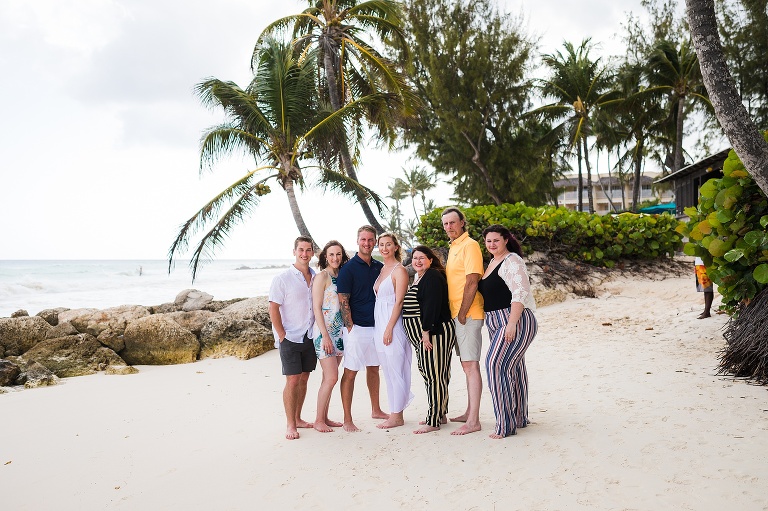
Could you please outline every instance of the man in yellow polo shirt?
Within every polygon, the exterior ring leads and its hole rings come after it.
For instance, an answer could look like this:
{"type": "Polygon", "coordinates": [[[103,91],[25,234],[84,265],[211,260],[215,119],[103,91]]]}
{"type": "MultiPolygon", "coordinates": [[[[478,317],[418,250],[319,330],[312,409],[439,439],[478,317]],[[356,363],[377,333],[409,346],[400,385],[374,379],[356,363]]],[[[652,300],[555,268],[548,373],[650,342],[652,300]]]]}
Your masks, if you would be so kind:
{"type": "Polygon", "coordinates": [[[451,241],[446,267],[450,308],[455,323],[457,342],[457,349],[466,378],[468,399],[466,412],[458,417],[451,418],[451,422],[465,422],[462,426],[451,434],[462,435],[481,430],[479,412],[482,389],[482,381],[479,363],[482,345],[481,329],[483,324],[484,316],[482,297],[477,291],[478,283],[484,272],[482,254],[478,242],[468,236],[464,214],[457,207],[449,207],[442,212],[442,224],[451,241]]]}

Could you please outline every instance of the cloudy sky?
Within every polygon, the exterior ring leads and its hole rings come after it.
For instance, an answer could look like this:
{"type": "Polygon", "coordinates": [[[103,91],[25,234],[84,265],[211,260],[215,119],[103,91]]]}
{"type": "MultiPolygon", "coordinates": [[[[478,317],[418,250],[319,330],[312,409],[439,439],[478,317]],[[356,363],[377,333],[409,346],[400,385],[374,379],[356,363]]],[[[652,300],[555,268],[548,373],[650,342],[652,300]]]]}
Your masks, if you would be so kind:
{"type": "MultiPolygon", "coordinates": [[[[221,114],[203,109],[192,92],[194,85],[209,75],[246,85],[250,79],[250,57],[256,37],[270,21],[302,10],[307,3],[293,0],[2,0],[0,13],[0,259],[164,259],[180,224],[215,194],[253,167],[253,161],[233,159],[199,176],[199,136],[205,128],[221,121],[221,114]]],[[[629,11],[640,13],[639,0],[587,0],[576,3],[564,0],[500,0],[502,8],[525,17],[531,33],[539,34],[542,52],[552,52],[566,39],[578,43],[583,37],[592,37],[607,55],[617,45],[620,26],[629,11]]],[[[284,193],[275,185],[252,218],[235,231],[219,258],[259,258],[290,257],[291,242],[297,234],[284,193]]],[[[320,244],[334,237],[353,247],[356,228],[366,221],[358,205],[311,188],[299,197],[309,228],[320,244]]],[[[365,152],[360,177],[364,183],[386,196],[388,183],[410,163],[408,153],[391,154],[372,148],[365,152]]],[[[436,198],[445,203],[451,192],[443,186],[436,198]]]]}

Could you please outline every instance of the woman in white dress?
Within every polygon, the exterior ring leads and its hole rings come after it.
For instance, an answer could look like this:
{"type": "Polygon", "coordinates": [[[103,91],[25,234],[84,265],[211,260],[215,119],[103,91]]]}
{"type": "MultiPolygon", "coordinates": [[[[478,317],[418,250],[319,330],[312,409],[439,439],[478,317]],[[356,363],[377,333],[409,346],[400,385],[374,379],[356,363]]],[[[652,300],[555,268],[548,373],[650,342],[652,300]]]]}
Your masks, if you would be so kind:
{"type": "Polygon", "coordinates": [[[377,425],[380,429],[398,427],[404,424],[403,411],[410,403],[414,396],[410,391],[411,379],[412,353],[409,341],[402,324],[402,306],[409,282],[409,276],[401,263],[401,247],[395,235],[391,233],[383,233],[378,240],[378,246],[384,265],[374,286],[376,295],[374,337],[386,384],[390,415],[387,420],[377,425]]]}
{"type": "Polygon", "coordinates": [[[329,420],[328,409],[332,391],[338,380],[338,367],[342,359],[343,353],[342,329],[343,323],[340,311],[336,280],[340,267],[350,259],[339,241],[329,241],[318,256],[320,271],[314,278],[312,292],[314,317],[313,338],[316,353],[322,369],[322,380],[318,394],[317,413],[313,428],[321,432],[333,432],[332,427],[341,427],[341,423],[329,420]]]}

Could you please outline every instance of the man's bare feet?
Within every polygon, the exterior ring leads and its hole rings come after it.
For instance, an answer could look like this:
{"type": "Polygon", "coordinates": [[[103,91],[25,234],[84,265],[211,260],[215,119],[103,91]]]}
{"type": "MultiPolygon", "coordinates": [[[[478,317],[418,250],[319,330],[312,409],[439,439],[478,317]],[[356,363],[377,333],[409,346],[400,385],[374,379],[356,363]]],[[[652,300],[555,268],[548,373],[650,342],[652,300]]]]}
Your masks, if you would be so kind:
{"type": "Polygon", "coordinates": [[[418,429],[413,431],[414,434],[422,434],[437,431],[441,430],[439,429],[441,428],[428,425],[425,425],[418,429]]]}
{"type": "Polygon", "coordinates": [[[389,418],[389,414],[384,413],[384,412],[380,410],[378,411],[372,412],[371,417],[375,419],[387,419],[389,418]]]}
{"type": "Polygon", "coordinates": [[[298,439],[300,436],[298,432],[295,428],[288,428],[286,432],[285,438],[289,440],[298,439]]]}
{"type": "Polygon", "coordinates": [[[376,427],[380,429],[387,429],[402,426],[404,425],[404,420],[401,418],[397,418],[391,417],[384,422],[377,425],[376,427]]]}
{"type": "Polygon", "coordinates": [[[450,419],[451,422],[466,422],[467,420],[468,413],[465,412],[465,413],[461,415],[450,419]]]}
{"type": "Polygon", "coordinates": [[[481,424],[474,424],[466,423],[455,431],[452,432],[451,435],[464,435],[479,431],[481,430],[481,424]]]}
{"type": "Polygon", "coordinates": [[[313,428],[313,423],[312,423],[299,419],[296,424],[297,429],[298,428],[313,428]]]}
{"type": "Polygon", "coordinates": [[[349,432],[359,432],[360,430],[354,423],[350,421],[351,422],[345,422],[342,427],[343,427],[344,431],[349,432]]]}
{"type": "Polygon", "coordinates": [[[330,419],[326,419],[326,424],[331,427],[342,427],[343,424],[341,422],[329,420],[330,419]]]}
{"type": "Polygon", "coordinates": [[[319,421],[315,421],[313,425],[314,429],[319,432],[325,433],[328,432],[332,432],[334,431],[329,425],[324,422],[319,421]]]}

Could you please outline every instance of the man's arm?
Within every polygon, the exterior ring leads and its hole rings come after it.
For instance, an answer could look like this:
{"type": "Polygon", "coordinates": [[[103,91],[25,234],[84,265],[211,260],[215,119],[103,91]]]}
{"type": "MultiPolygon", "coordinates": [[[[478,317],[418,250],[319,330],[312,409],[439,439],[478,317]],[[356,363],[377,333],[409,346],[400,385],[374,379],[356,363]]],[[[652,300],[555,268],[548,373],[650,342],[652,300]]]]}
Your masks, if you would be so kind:
{"type": "Polygon", "coordinates": [[[340,310],[343,322],[345,327],[347,328],[348,332],[352,330],[353,324],[350,306],[349,303],[350,293],[338,293],[339,298],[340,310]]]}
{"type": "Polygon", "coordinates": [[[467,275],[460,309],[457,318],[463,326],[466,322],[466,316],[472,304],[476,294],[481,274],[473,273],[467,275]]]}
{"type": "Polygon", "coordinates": [[[273,326],[277,333],[280,343],[285,338],[286,332],[283,326],[279,307],[281,306],[275,302],[269,301],[269,316],[273,326]]]}

